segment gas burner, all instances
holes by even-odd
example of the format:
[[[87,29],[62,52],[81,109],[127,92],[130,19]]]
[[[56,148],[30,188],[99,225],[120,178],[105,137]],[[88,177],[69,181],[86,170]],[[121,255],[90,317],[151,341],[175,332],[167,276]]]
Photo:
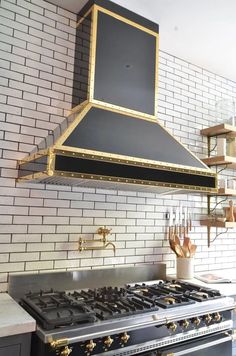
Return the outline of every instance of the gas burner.
[[[182,294],[187,298],[191,299],[195,301],[201,302],[214,299],[222,298],[222,296],[218,290],[216,290],[195,285],[190,283],[178,281],[173,281],[169,282],[163,282],[161,286],[171,293],[178,293]]]
[[[94,311],[87,307],[85,303],[80,303],[70,299],[64,292],[59,292],[51,290],[48,292],[30,293],[25,296],[21,301],[21,305],[38,321],[43,328],[48,330],[64,326],[70,326],[76,324],[80,324],[90,322],[94,322],[96,318]]]

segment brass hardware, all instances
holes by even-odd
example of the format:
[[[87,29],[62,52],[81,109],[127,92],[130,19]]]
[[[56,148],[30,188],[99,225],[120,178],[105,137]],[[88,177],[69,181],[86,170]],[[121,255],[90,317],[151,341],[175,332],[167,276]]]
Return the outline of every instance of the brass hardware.
[[[92,250],[101,250],[105,249],[109,246],[112,246],[115,254],[116,247],[115,244],[107,240],[107,236],[110,234],[112,229],[109,229],[104,226],[105,227],[101,227],[97,230],[97,234],[100,235],[102,235],[102,238],[98,239],[92,239],[94,240],[86,239],[82,239],[82,237],[79,238],[79,251]],[[84,244],[88,244],[93,243],[95,242],[99,242],[103,244],[100,246],[84,246]]]
[[[106,337],[104,341],[104,345],[108,348],[110,348],[110,347],[112,344],[114,340],[109,336],[107,337]]]
[[[54,348],[54,350],[64,346],[68,345],[68,339],[64,338],[65,339],[59,339],[51,342],[50,345],[53,350]]]
[[[170,284],[169,287],[172,288],[179,288],[177,287],[181,288],[181,285],[177,284]]]
[[[90,340],[88,344],[86,344],[86,349],[88,352],[92,352],[96,346],[96,343],[93,342],[93,340]]]
[[[201,320],[200,318],[196,317],[195,319],[194,317],[193,323],[197,326],[200,324]]]
[[[218,322],[219,321],[220,321],[222,317],[221,316],[219,312],[215,313],[215,315],[213,316],[213,320]]]
[[[196,292],[196,295],[202,297],[208,298],[209,296],[209,294],[204,292]]]
[[[204,319],[205,319],[205,320],[207,323],[208,325],[212,320],[212,316],[209,314],[207,314]]]
[[[130,335],[126,333],[128,332],[125,332],[121,335],[120,339],[123,344],[126,344],[130,338]]]
[[[189,322],[189,321],[185,319],[186,320],[183,320],[182,325],[186,330],[188,328],[190,323]]]
[[[107,236],[111,234],[112,229],[105,228],[107,227],[105,225],[104,227],[100,227],[97,231],[98,236],[99,235],[102,235],[103,236],[103,240],[101,241],[106,242],[107,242]]]
[[[60,352],[60,356],[67,356],[71,354],[72,350],[72,348],[67,346]]]
[[[177,328],[177,324],[173,322],[172,322],[168,324],[167,327],[169,329],[173,332],[175,332]]]
[[[175,304],[175,298],[169,297],[165,297],[164,300],[167,304]]]

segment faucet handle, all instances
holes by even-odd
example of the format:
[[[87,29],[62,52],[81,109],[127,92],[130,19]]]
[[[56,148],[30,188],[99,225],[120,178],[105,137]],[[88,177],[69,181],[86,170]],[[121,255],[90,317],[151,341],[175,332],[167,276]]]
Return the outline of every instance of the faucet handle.
[[[103,227],[98,228],[97,232],[98,234],[103,236],[104,240],[109,234],[110,236],[112,229],[110,229],[105,226]]]

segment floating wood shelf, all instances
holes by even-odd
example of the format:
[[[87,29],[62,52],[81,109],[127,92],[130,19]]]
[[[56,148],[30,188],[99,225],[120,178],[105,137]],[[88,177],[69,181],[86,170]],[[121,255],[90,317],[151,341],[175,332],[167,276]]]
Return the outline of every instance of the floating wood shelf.
[[[202,226],[213,227],[229,228],[233,228],[236,227],[236,222],[227,222],[227,221],[225,222],[216,220],[204,219],[206,220],[201,220],[200,223]]]
[[[202,159],[203,162],[209,166],[220,165],[230,165],[229,169],[236,169],[236,157],[228,156],[212,156],[214,157],[209,157]]]
[[[215,126],[203,129],[200,131],[201,135],[209,137],[221,135],[228,135],[232,137],[236,137],[236,127],[228,124],[223,123]]]
[[[219,188],[217,193],[214,195],[227,196],[236,196],[236,191],[235,189],[223,188]]]

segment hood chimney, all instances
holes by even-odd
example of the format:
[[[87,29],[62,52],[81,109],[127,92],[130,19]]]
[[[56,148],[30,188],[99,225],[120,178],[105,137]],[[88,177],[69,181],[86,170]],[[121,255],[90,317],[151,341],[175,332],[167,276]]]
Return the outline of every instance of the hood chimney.
[[[81,11],[78,16],[76,40],[72,109],[71,114],[60,126],[39,145],[39,150],[23,160],[19,163],[19,179],[35,182],[133,190],[144,190],[158,192],[193,191],[216,192],[216,175],[206,165],[179,142],[164,128],[157,118],[158,49],[159,29],[158,25],[110,1],[104,0],[90,0]]]

